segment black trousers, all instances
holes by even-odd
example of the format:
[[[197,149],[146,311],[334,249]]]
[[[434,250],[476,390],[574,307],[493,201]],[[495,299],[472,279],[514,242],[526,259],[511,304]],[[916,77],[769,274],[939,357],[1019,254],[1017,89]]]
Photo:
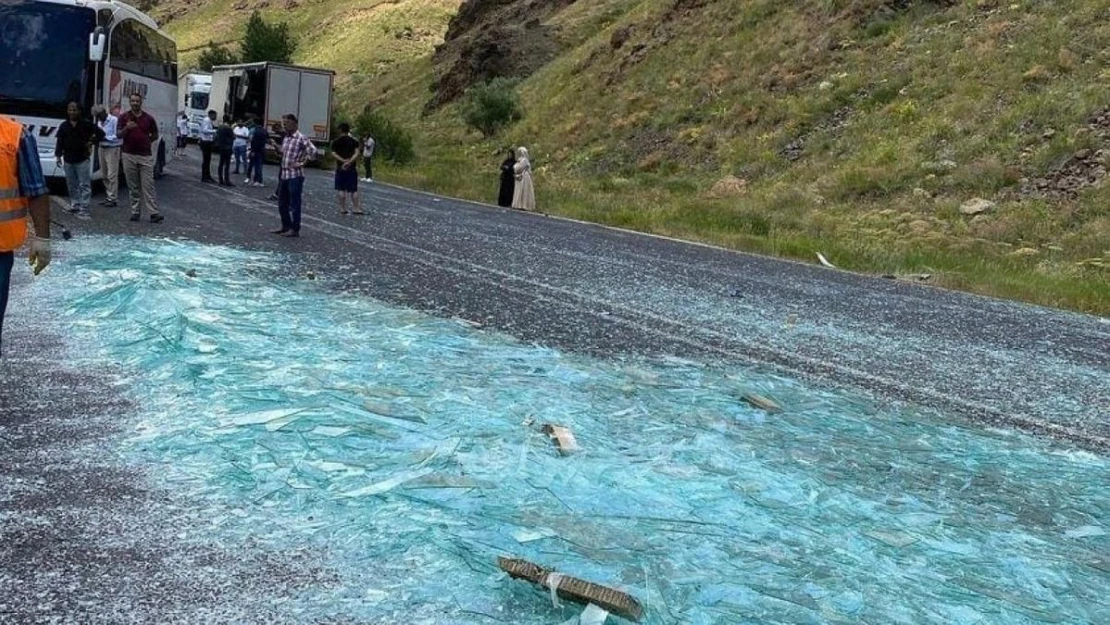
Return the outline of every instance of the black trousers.
[[[202,154],[202,168],[201,172],[202,176],[202,181],[209,181],[213,179],[211,173],[211,166],[212,154],[214,150],[214,142],[210,141],[200,141],[199,143]]]
[[[232,159],[233,151],[231,150],[220,150],[219,155],[218,171],[219,181],[222,184],[230,184],[230,164]]]
[[[372,179],[372,157],[364,157],[363,160],[366,176],[366,178]]]
[[[0,252],[0,332],[2,332],[2,328],[7,305],[8,301],[10,285],[10,278],[14,263],[14,252],[10,251]]]

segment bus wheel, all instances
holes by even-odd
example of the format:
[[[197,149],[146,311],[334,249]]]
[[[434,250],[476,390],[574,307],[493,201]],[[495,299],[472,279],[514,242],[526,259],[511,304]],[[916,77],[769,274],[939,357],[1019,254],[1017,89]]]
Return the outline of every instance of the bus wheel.
[[[160,179],[164,174],[164,169],[166,161],[166,155],[165,142],[160,140],[158,147],[155,166],[154,167],[154,179]]]

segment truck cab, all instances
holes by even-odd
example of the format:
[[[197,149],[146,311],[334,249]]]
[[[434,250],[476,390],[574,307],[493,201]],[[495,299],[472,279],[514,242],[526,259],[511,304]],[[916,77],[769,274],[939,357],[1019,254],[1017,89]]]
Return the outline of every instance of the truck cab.
[[[189,138],[193,140],[199,139],[199,131],[201,122],[206,116],[210,104],[211,74],[191,72],[181,77],[179,89],[182,100],[180,108],[186,115],[188,122]]]

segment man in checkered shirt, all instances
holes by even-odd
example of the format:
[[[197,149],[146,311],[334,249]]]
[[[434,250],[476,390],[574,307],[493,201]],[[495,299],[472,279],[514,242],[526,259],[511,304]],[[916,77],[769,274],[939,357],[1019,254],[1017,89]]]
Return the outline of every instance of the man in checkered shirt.
[[[301,223],[302,198],[304,183],[304,164],[318,154],[317,149],[308,138],[299,131],[297,117],[290,113],[283,116],[283,124],[286,134],[281,147],[281,165],[279,177],[278,205],[282,225],[280,230],[272,231],[276,234],[287,237],[298,237]]]

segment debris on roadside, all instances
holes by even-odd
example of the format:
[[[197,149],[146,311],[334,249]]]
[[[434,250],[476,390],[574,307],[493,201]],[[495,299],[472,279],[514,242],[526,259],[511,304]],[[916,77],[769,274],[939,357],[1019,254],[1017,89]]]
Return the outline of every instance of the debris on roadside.
[[[561,598],[583,604],[593,604],[613,614],[634,622],[639,622],[643,615],[643,609],[640,603],[631,595],[614,589],[550,570],[525,560],[498,556],[498,567],[515,579],[522,579],[541,586]]]
[[[927,282],[933,279],[933,274],[925,273],[918,273],[916,274],[883,274],[882,277],[886,279],[914,282]]]
[[[819,252],[816,253],[818,259],[822,265],[828,268],[836,268],[835,265],[831,264],[823,254]]]
[[[551,437],[562,454],[569,454],[578,451],[579,447],[577,443],[574,435],[570,429],[562,426],[551,424],[543,424],[541,431]]]
[[[777,413],[782,411],[782,407],[772,400],[761,395],[753,393],[744,393],[741,398],[752,406],[770,413]]]

